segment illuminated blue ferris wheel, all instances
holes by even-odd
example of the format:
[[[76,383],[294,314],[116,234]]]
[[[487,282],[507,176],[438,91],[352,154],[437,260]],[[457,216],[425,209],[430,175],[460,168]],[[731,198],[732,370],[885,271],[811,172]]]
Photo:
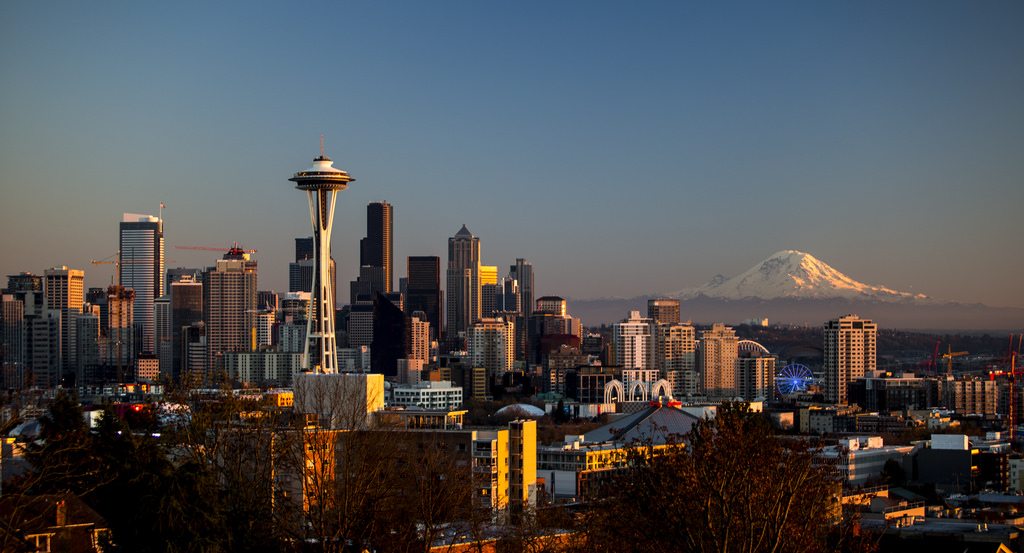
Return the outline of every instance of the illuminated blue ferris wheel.
[[[813,382],[813,374],[807,366],[795,363],[787,365],[778,371],[775,381],[779,393],[783,395],[790,394],[796,392],[806,391]]]

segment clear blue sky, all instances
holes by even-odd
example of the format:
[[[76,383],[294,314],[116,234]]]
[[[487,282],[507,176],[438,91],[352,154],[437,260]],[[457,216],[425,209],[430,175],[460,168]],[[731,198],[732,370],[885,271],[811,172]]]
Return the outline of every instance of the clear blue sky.
[[[173,245],[229,246],[233,240],[258,251],[260,288],[284,291],[295,238],[310,235],[306,198],[286,179],[310,165],[324,134],[327,155],[358,180],[340,197],[333,243],[342,297],[358,270],[358,242],[365,232],[365,204],[383,199],[394,205],[396,285],[408,255],[446,255],[446,241],[464,224],[482,240],[482,261],[504,273],[517,256],[534,263],[538,292],[571,298],[630,297],[701,285],[718,272],[732,277],[780,249],[807,251],[858,281],[951,300],[1024,307],[1021,205],[1024,198],[1024,3],[1020,2],[422,2],[33,2],[0,2],[0,276],[62,265],[85,269],[87,287],[107,284],[114,269],[88,263],[115,253],[121,212],[164,213],[169,266],[211,266],[216,253],[172,249]]]

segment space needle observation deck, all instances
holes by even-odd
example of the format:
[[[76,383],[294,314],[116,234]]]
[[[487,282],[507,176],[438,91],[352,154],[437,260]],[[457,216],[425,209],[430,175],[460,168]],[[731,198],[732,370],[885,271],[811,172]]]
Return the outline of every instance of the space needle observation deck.
[[[338,371],[335,332],[335,298],[329,272],[331,255],[330,245],[334,210],[337,192],[347,189],[349,182],[355,181],[348,173],[332,166],[333,162],[324,155],[321,147],[321,155],[314,159],[312,167],[296,173],[288,180],[296,183],[296,189],[307,191],[314,242],[314,260],[313,277],[307,322],[307,332],[301,367],[301,371],[310,371],[335,375]]]

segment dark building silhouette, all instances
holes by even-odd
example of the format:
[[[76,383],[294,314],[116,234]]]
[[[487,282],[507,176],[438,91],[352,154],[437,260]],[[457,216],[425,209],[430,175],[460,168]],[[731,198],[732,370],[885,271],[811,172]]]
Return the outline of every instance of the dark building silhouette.
[[[295,238],[295,262],[308,259],[313,259],[315,255],[314,237],[309,237],[305,238]]]
[[[168,372],[176,380],[186,373],[185,353],[185,336],[189,328],[203,320],[204,311],[203,306],[203,288],[202,281],[192,278],[186,278],[170,284],[171,301],[172,366]]]
[[[392,292],[393,280],[392,219],[393,210],[391,205],[386,202],[374,202],[367,205],[367,235],[360,242],[360,266],[380,267],[384,269],[371,285],[373,291],[388,293]]]
[[[289,292],[312,292],[312,287],[314,267],[314,237],[295,238],[295,262],[289,264]],[[335,292],[334,296],[337,300],[337,288],[336,265],[335,260],[331,256],[329,270],[330,274],[331,288]]]
[[[409,256],[407,260],[407,295],[405,299],[405,313],[411,314],[417,311],[422,311],[430,325],[431,333],[431,339],[437,339],[442,335],[441,318],[442,292],[440,286],[440,258],[436,256]]]
[[[412,347],[412,339],[411,318],[383,294],[374,291],[373,296],[373,335],[370,351],[372,372],[381,373],[387,376],[397,376],[397,361],[407,357]]]

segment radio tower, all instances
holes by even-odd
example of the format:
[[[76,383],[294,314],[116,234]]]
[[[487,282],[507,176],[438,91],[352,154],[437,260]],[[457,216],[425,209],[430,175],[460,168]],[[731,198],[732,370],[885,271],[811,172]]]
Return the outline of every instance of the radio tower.
[[[305,345],[300,368],[305,372],[312,370],[317,373],[334,374],[338,372],[335,330],[335,300],[329,272],[330,264],[330,243],[334,209],[338,191],[346,190],[349,182],[356,180],[346,172],[332,167],[333,162],[323,154],[323,140],[321,137],[321,154],[314,160],[311,168],[296,173],[288,180],[296,183],[296,188],[306,191],[309,202],[314,238],[314,266]]]

